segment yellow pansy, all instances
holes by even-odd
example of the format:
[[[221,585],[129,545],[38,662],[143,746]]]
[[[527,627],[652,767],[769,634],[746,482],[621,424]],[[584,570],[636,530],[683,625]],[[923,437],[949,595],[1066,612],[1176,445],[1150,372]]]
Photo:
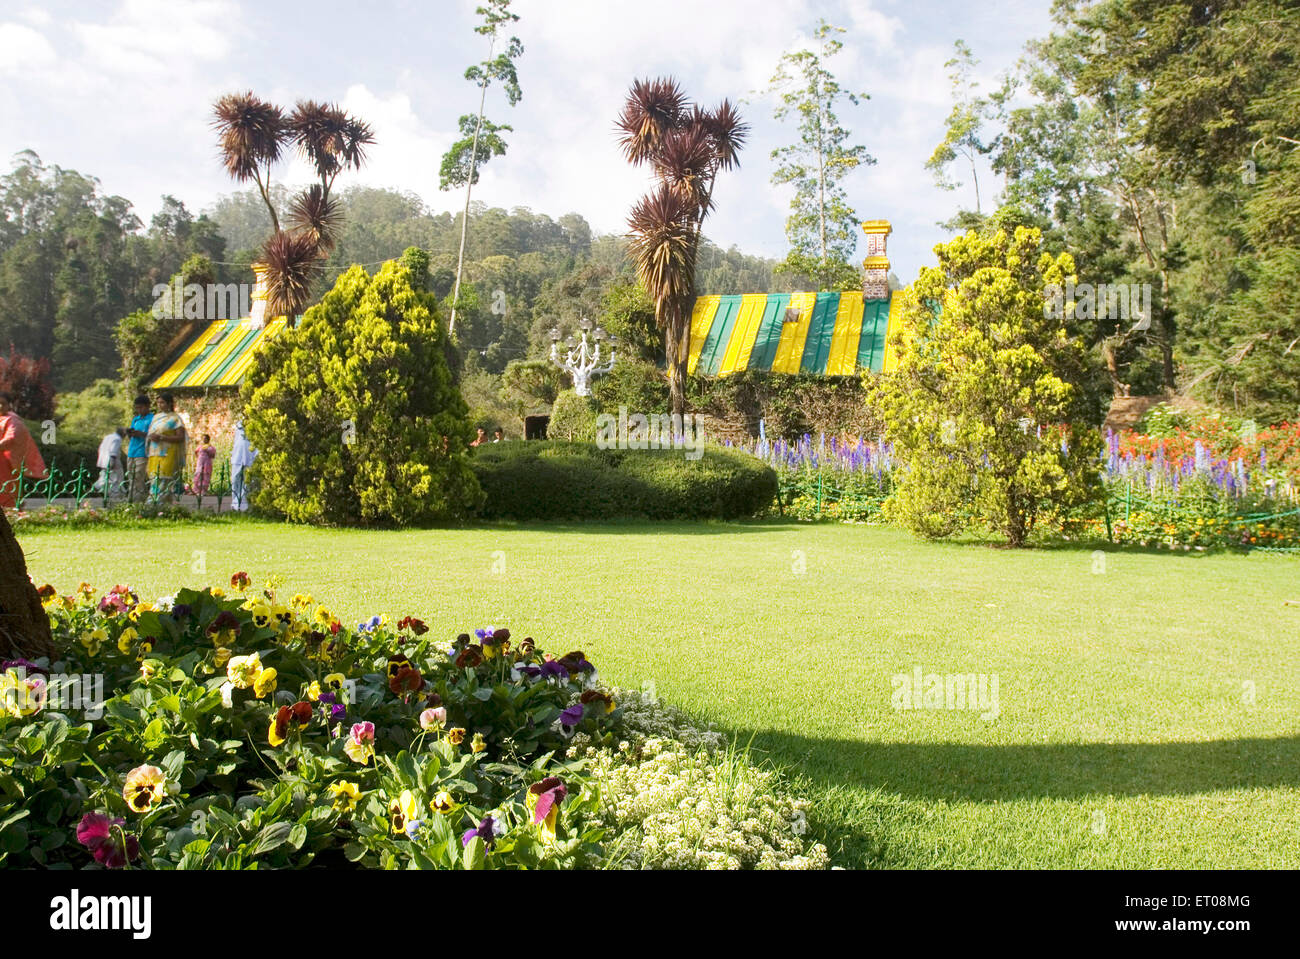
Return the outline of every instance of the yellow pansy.
[[[232,657],[227,665],[227,677],[234,687],[242,689],[251,687],[262,671],[260,660],[258,652],[247,655]]]
[[[344,812],[350,812],[354,809],[362,794],[357,784],[349,781],[340,781],[331,784],[328,788],[334,797],[333,804]]]
[[[261,699],[277,688],[277,670],[274,668],[268,668],[263,670],[258,674],[253,683],[253,687],[256,698]]]
[[[157,802],[161,801],[165,794],[165,776],[160,768],[149,765],[142,765],[130,771],[126,778],[123,790],[123,796],[130,808],[137,813],[147,812]]]
[[[408,822],[417,818],[419,814],[419,805],[413,793],[409,790],[403,790],[398,798],[390,802],[390,825],[393,833],[403,833]]]
[[[117,644],[119,651],[124,654],[130,654],[134,642],[138,637],[138,633],[134,628],[128,627],[120,634]]]
[[[446,791],[439,791],[429,805],[433,811],[444,814],[451,812],[456,807],[456,802],[450,793]]]

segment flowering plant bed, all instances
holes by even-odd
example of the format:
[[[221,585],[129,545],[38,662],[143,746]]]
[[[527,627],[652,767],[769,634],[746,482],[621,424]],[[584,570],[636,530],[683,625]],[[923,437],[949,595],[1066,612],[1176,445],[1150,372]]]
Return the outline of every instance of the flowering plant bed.
[[[630,721],[619,701],[626,694],[602,688],[594,667],[578,649],[557,657],[503,629],[486,628],[439,641],[422,621],[408,616],[393,624],[379,616],[349,628],[309,594],[286,596],[275,578],[259,589],[239,572],[229,588],[186,589],[151,603],[120,585],[101,596],[85,583],[68,597],[47,586],[39,590],[63,652],[58,660],[0,662],[0,864],[11,866],[189,869],[287,868],[313,865],[397,868],[571,868],[611,866],[825,866],[825,850],[802,840],[802,813],[756,819],[764,852],[733,855],[715,847],[731,826],[726,801],[691,832],[708,855],[686,856],[678,846],[638,851],[643,826],[615,814],[638,781],[634,767],[672,749],[706,770],[722,760],[716,732],[705,736],[671,712],[630,693],[636,708]],[[772,793],[774,779],[744,762],[751,788]],[[793,800],[774,794],[763,808],[794,810]],[[648,730],[667,745],[642,748]]]

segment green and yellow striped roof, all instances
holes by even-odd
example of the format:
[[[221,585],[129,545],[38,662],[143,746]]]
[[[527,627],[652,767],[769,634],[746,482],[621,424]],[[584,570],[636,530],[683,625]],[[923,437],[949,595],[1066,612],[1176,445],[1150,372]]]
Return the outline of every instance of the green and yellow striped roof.
[[[724,375],[741,370],[828,375],[852,375],[862,371],[890,372],[896,360],[884,347],[892,323],[896,323],[902,297],[864,300],[861,291],[779,294],[710,295],[697,297],[692,310],[688,370],[689,374]]]
[[[261,344],[275,337],[286,328],[286,320],[282,317],[262,325],[250,318],[216,321],[209,324],[180,351],[150,385],[151,389],[214,387],[237,387],[251,365],[255,351]]]

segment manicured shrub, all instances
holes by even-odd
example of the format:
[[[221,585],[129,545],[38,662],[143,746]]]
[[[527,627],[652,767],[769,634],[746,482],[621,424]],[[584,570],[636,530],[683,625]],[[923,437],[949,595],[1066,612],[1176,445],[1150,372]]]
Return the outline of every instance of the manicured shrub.
[[[774,501],[777,487],[776,473],[750,456],[710,449],[693,461],[678,450],[602,450],[594,444],[549,441],[500,444],[479,448],[472,465],[487,498],[479,514],[485,518],[540,519],[605,519],[619,517],[643,517],[655,519],[734,519],[762,514]]]
[[[652,363],[637,359],[624,360],[620,358],[611,372],[594,380],[592,391],[596,404],[602,412],[617,415],[621,406],[630,412],[646,414],[656,411],[666,411],[669,407],[669,395],[668,382],[665,374]]]
[[[555,440],[593,442],[596,437],[596,421],[597,413],[595,405],[590,398],[580,396],[573,390],[566,390],[558,396],[553,406],[547,430],[548,438]]]
[[[299,328],[287,331],[261,351],[243,387],[247,438],[259,450],[257,506],[295,521],[355,525],[391,523],[407,525],[442,521],[471,514],[482,499],[465,451],[473,435],[466,405],[447,365],[445,335],[434,297],[422,289],[408,265],[393,260],[372,277],[356,265],[341,276],[334,289],[306,313]]]

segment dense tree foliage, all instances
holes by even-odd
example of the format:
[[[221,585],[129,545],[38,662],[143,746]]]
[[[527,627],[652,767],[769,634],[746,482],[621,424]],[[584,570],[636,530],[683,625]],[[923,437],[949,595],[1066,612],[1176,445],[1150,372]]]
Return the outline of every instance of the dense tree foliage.
[[[1087,389],[1087,355],[1082,340],[1070,335],[1064,318],[1047,318],[1042,307],[1045,287],[1072,279],[1074,265],[1068,254],[1054,256],[1044,251],[1039,230],[1019,226],[1013,233],[1000,229],[970,232],[936,248],[940,265],[926,268],[905,295],[902,327],[890,336],[900,358],[896,372],[873,380],[868,393],[906,465],[890,503],[900,519],[920,534],[944,537],[972,525],[982,525],[1004,534],[1010,545],[1021,546],[1042,514],[1085,502],[1098,490],[1096,408]]]
[[[1300,7],[1292,0],[1109,0],[1097,3],[1057,0],[1052,34],[1030,45],[1028,54],[1001,89],[984,98],[962,92],[956,128],[1003,178],[1002,208],[1043,229],[1049,246],[1073,252],[1081,284],[1143,284],[1151,290],[1151,316],[1076,316],[1073,330],[1088,339],[1117,393],[1180,392],[1269,422],[1298,416],[1300,407],[1300,298],[1295,281],[1300,245],[1300,22]],[[963,210],[953,221],[976,226],[986,219],[979,211]]]
[[[6,305],[0,317],[0,343],[51,362],[57,388],[77,391],[97,378],[115,376],[119,361],[113,337],[118,322],[126,313],[152,305],[154,284],[165,283],[191,253],[202,253],[221,260],[225,243],[208,217],[195,217],[178,200],[164,196],[162,208],[146,230],[126,199],[103,194],[96,179],[56,166],[48,166],[33,152],[18,153],[13,169],[0,179],[0,300]]]

